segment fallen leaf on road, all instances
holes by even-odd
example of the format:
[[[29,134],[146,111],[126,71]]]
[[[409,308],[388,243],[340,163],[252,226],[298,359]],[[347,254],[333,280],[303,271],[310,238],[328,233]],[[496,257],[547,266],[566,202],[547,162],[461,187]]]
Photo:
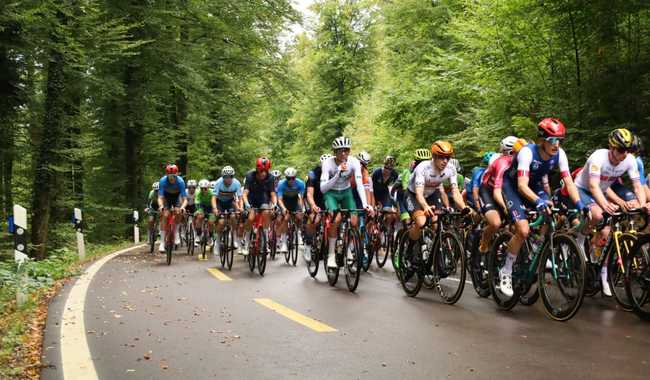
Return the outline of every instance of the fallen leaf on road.
[[[145,360],[149,360],[151,359],[152,351],[148,351],[148,352],[143,355],[143,356]]]

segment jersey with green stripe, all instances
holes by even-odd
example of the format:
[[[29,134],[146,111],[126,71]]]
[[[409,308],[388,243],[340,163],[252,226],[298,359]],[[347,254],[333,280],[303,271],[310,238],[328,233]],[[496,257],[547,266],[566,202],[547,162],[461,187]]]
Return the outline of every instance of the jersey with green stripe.
[[[208,189],[207,193],[203,193],[203,191],[199,190],[197,190],[195,197],[195,203],[197,207],[204,206],[211,206],[211,202],[213,194],[212,190]]]

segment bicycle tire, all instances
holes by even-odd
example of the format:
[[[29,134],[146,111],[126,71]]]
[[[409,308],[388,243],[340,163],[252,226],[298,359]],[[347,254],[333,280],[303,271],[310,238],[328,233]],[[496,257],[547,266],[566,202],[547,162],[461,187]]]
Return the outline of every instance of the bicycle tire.
[[[264,276],[267,261],[267,257],[268,251],[267,253],[266,237],[262,230],[260,230],[260,234],[261,240],[259,245],[260,249],[258,253],[257,258],[258,273],[262,276]]]
[[[293,241],[290,248],[289,249],[291,253],[292,257],[291,256],[292,265],[295,267],[297,264],[299,252],[299,244],[298,233],[294,233]]]
[[[324,258],[324,268],[325,268],[328,281],[328,283],[331,287],[335,286],[338,280],[339,274],[339,267],[332,268],[328,267],[327,263],[329,255],[329,251],[328,246],[324,244],[325,245]]]
[[[270,257],[272,261],[276,259],[277,247],[277,238],[275,228],[275,223],[273,222],[271,223],[270,232],[270,239],[268,239]]]
[[[355,292],[358,286],[361,272],[361,254],[362,256],[360,238],[356,230],[349,227],[348,228],[346,243],[344,245],[344,249],[345,275],[347,287],[350,292]],[[354,250],[351,260],[347,254],[350,244]]]
[[[166,264],[169,266],[171,264],[172,258],[173,245],[168,243],[165,245],[166,257]]]
[[[499,270],[505,261],[505,257],[506,253],[505,248],[507,244],[512,236],[512,233],[508,232],[504,232],[495,239],[491,248],[488,254],[488,281],[491,295],[500,310],[510,310],[519,302],[519,296],[517,288],[513,285],[513,290],[514,292],[512,297],[508,297],[502,293],[496,286],[500,283]]]
[[[609,285],[615,299],[621,308],[626,311],[632,311],[633,309],[632,301],[627,296],[625,288],[625,275],[623,266],[627,256],[633,250],[638,239],[635,235],[628,233],[623,233],[619,238],[619,245],[621,249],[621,263],[618,262],[618,256],[616,252],[616,243],[611,244],[609,260],[607,267]]]
[[[248,258],[249,269],[251,273],[255,270],[256,258],[256,252],[258,248],[257,246],[258,244],[256,234],[253,228],[250,233],[249,247],[248,248],[249,250],[247,260]]]
[[[219,257],[222,268],[225,268],[227,263],[226,264],[227,259],[229,244],[229,231],[227,227],[222,232],[218,241],[214,242],[214,244],[218,244],[219,248]]]
[[[321,254],[322,244],[322,238],[320,232],[315,232],[310,246],[305,246],[305,248],[310,250],[310,259],[306,263],[308,272],[311,277],[315,278],[318,272],[319,268]]]
[[[229,237],[228,242],[227,249],[225,253],[226,259],[226,268],[230,271],[232,267],[233,263],[234,255],[235,248],[234,247],[235,237],[234,230],[230,228],[228,228],[228,233]]]
[[[487,264],[487,259],[488,253],[481,253],[478,248],[480,243],[480,230],[473,230],[468,234],[466,248],[469,252],[469,259],[467,266],[474,290],[482,298],[487,298],[490,294],[490,290],[488,281]]]
[[[415,297],[421,289],[424,281],[423,270],[422,266],[424,263],[420,260],[418,261],[414,256],[420,253],[412,251],[419,242],[417,242],[411,245],[411,251],[407,252],[409,245],[409,238],[407,234],[402,234],[398,242],[398,246],[396,254],[399,259],[399,264],[396,273],[400,272],[397,276],[406,295],[410,297]],[[411,286],[410,284],[410,280],[414,280]]]
[[[156,240],[155,230],[153,229],[149,229],[149,245],[150,251],[149,253],[153,254],[155,247],[155,238]]]
[[[194,239],[195,241],[194,233],[194,229],[192,225],[191,224],[187,230],[186,237],[187,249],[187,253],[191,256],[193,256],[194,252]]]
[[[292,247],[291,246],[293,238],[292,236],[293,232],[291,228],[287,231],[287,249],[284,253],[285,260],[286,264],[290,264],[291,256],[291,251]]]
[[[387,261],[390,253],[391,242],[392,236],[392,229],[387,229],[381,233],[384,237],[384,244],[380,245],[380,249],[378,251],[375,255],[376,263],[379,268],[383,268]],[[383,251],[383,255],[379,255],[379,251]]]
[[[564,234],[556,234],[553,239],[554,250],[550,249],[550,245],[542,252],[538,266],[538,288],[540,296],[544,305],[544,309],[548,317],[557,321],[566,321],[574,317],[580,308],[584,298],[586,263],[585,258],[575,240],[572,236]],[[557,284],[559,292],[567,303],[554,302],[551,292],[551,286],[549,286],[554,280]],[[550,268],[547,268],[547,262],[551,263]]]
[[[434,269],[438,292],[444,303],[449,304],[455,304],[461,297],[464,289],[467,272],[466,265],[466,257],[462,242],[456,234],[451,232],[446,231],[441,234],[441,240],[434,251]],[[453,290],[447,293],[444,288]],[[457,287],[454,291],[453,285],[457,283]],[[458,278],[450,277],[455,274]]]
[[[636,247],[626,259],[625,264],[626,273],[627,275],[625,281],[627,295],[632,304],[633,312],[641,319],[645,321],[650,321],[650,302],[648,302],[650,298],[650,235],[644,235],[639,237]]]

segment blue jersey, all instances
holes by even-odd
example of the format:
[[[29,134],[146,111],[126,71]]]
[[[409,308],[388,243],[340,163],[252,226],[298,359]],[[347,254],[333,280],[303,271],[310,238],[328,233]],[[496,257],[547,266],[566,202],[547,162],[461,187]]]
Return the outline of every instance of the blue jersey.
[[[539,152],[541,148],[536,144],[530,144],[523,147],[514,158],[512,164],[504,176],[504,178],[515,184],[518,177],[523,176],[529,177],[529,186],[531,190],[536,191],[543,189],[544,177],[551,173],[555,168],[559,168],[562,178],[570,175],[570,171],[567,158],[565,152],[560,148],[556,154],[552,156],[547,160],[543,160]]]
[[[291,186],[286,179],[281,181],[278,185],[277,190],[277,194],[279,198],[288,199],[297,199],[299,195],[302,196],[305,190],[305,184],[301,179],[296,178]]]
[[[641,185],[646,185],[646,180],[644,170],[644,166],[643,162],[641,158],[637,156],[636,158],[638,169],[638,171],[640,175],[640,181]]]
[[[466,184],[466,190],[467,194],[471,194],[473,190],[474,187],[480,187],[481,183],[482,177],[486,170],[486,168],[480,167],[475,167],[472,171],[472,176],[470,181]]]
[[[186,187],[184,180],[180,176],[176,175],[175,177],[176,181],[173,183],[170,182],[167,176],[162,177],[159,182],[159,194],[164,195],[165,193],[173,195],[179,194],[183,197],[187,197]]]
[[[224,183],[223,176],[216,181],[213,189],[213,193],[219,201],[229,201],[242,196],[242,190],[240,182],[234,177],[229,187]]]

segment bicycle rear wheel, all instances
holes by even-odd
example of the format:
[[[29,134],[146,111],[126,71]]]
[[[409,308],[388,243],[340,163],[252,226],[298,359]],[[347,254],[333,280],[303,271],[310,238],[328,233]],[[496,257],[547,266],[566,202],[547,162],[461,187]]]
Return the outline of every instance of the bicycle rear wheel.
[[[476,292],[480,297],[485,298],[489,296],[490,292],[488,277],[487,263],[488,255],[487,253],[481,253],[478,248],[480,243],[481,234],[480,230],[473,230],[469,232],[467,240],[466,248],[469,252],[469,261],[467,266],[469,271],[473,287]]]
[[[285,261],[288,265],[290,263],[291,257],[292,244],[293,240],[293,235],[295,232],[291,226],[287,232],[287,249],[284,253]]]
[[[169,265],[171,264],[172,258],[172,253],[174,246],[172,243],[167,243],[165,244],[166,260],[166,264]]]
[[[318,272],[322,246],[322,237],[320,233],[316,232],[313,237],[310,246],[306,245],[305,248],[310,250],[309,260],[306,260],[307,269],[309,274],[312,278],[315,278]]]
[[[443,232],[441,236],[441,240],[434,251],[434,268],[438,291],[443,301],[448,304],[454,304],[459,300],[463,293],[467,271],[466,268],[466,258],[463,246],[456,234],[449,232]]]
[[[187,246],[187,251],[188,255],[193,255],[194,253],[194,248],[195,232],[193,226],[192,227],[191,223],[187,229],[187,233],[185,234],[185,238]]]
[[[380,243],[379,248],[376,252],[375,255],[377,266],[382,269],[387,261],[389,255],[392,242],[393,234],[392,228],[385,228],[387,229],[381,232],[383,239],[383,244]]]
[[[252,273],[255,269],[256,259],[256,255],[258,254],[259,248],[257,239],[257,235],[254,228],[250,233],[249,247],[248,259],[249,268]]]
[[[349,228],[347,234],[347,238],[344,247],[345,277],[349,292],[354,292],[358,286],[361,270],[361,255],[362,255],[359,235],[355,229]]]
[[[407,296],[411,297],[415,297],[420,291],[424,281],[423,268],[424,262],[416,255],[421,255],[418,248],[420,244],[420,241],[409,244],[410,240],[407,234],[402,234],[398,244],[398,248],[396,253],[399,263],[396,272],[403,289]]]
[[[631,301],[634,313],[640,318],[644,320],[650,320],[650,235],[644,235],[639,238],[636,246],[628,256],[625,261],[626,277],[625,282],[626,286],[627,298]]]
[[[627,257],[632,254],[638,238],[634,235],[627,233],[623,233],[618,239],[621,257],[621,261],[619,261],[615,242],[611,245],[609,261],[607,266],[609,286],[618,304],[626,311],[632,311],[633,307],[632,302],[628,296],[625,289],[625,282],[626,272],[624,272],[624,263]]]
[[[259,243],[260,250],[257,256],[257,261],[258,271],[261,276],[263,276],[265,272],[267,260],[268,251],[266,243],[266,237],[262,229],[260,232],[260,245]]]
[[[519,293],[517,287],[513,286],[514,296],[509,297],[501,292],[500,285],[499,271],[505,263],[507,246],[509,241],[512,236],[511,232],[505,232],[497,237],[494,242],[488,255],[488,281],[492,297],[499,308],[503,310],[510,310],[516,305],[519,300]]]
[[[152,253],[154,252],[156,236],[155,229],[151,229],[150,227],[148,236],[149,238],[149,243],[150,253]]]
[[[229,271],[231,270],[233,264],[234,252],[235,250],[234,245],[235,237],[234,230],[230,228],[228,228],[226,233],[228,236],[227,240],[228,240],[226,245],[225,243],[226,250],[224,254],[225,256],[226,266]]]
[[[228,229],[225,229],[221,234],[219,240],[213,243],[219,245],[219,257],[222,268],[226,268],[227,260],[229,245],[229,240],[230,238]]]
[[[566,321],[572,318],[578,311],[584,298],[586,262],[574,238],[568,235],[558,234],[554,236],[552,251],[550,245],[542,252],[538,266],[538,289],[545,308],[546,314],[552,319],[559,321]]]

